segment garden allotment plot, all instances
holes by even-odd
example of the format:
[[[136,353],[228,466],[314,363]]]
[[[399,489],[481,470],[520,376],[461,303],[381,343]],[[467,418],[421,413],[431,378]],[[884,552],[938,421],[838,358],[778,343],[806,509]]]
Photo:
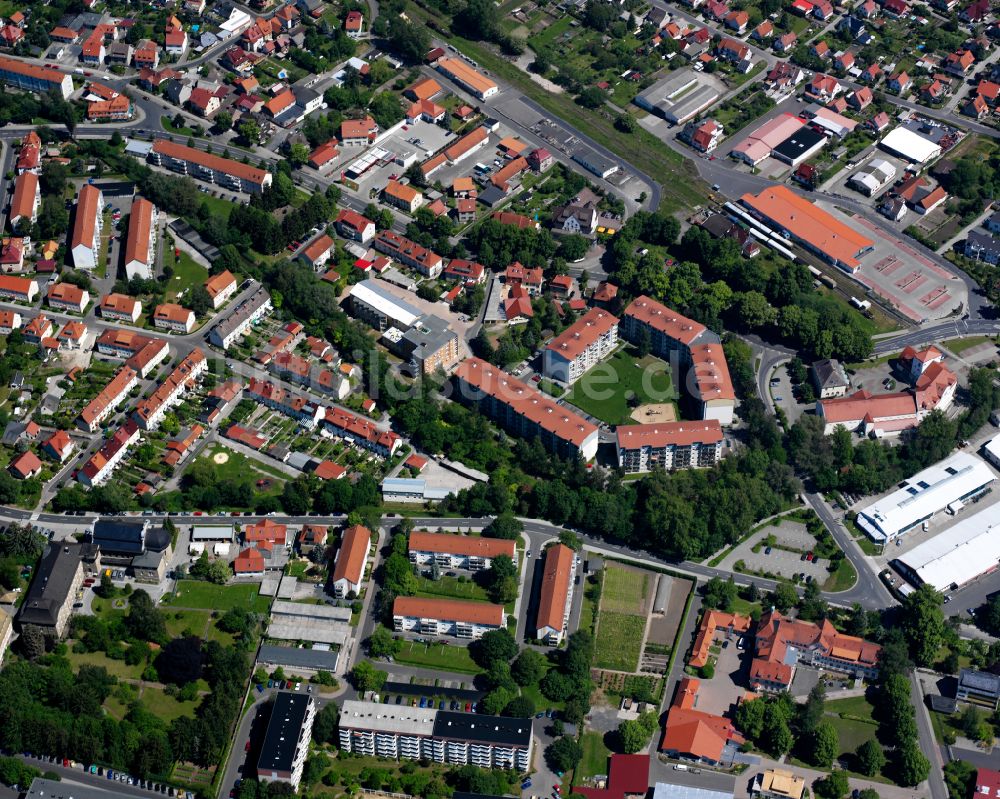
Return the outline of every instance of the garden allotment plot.
[[[652,576],[647,572],[616,564],[609,564],[605,570],[597,624],[594,666],[598,668],[633,673],[637,671],[642,650],[649,610],[649,592]]]

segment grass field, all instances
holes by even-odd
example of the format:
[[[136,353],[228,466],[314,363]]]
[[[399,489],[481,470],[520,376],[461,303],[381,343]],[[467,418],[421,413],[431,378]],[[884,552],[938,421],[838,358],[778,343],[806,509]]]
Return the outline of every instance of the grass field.
[[[872,716],[873,708],[864,696],[826,701],[826,720],[830,721],[838,732],[841,754],[852,753],[865,741],[876,738],[877,725]],[[851,718],[842,718],[847,715]]]
[[[823,584],[823,591],[836,592],[845,591],[852,587],[857,581],[857,573],[850,561],[845,558],[840,563],[836,571],[831,574]]]
[[[145,686],[139,699],[147,709],[159,718],[168,723],[182,716],[188,716],[193,717],[201,698],[183,702],[169,696],[160,688]]]
[[[423,577],[417,577],[417,588],[415,595],[419,597],[448,598],[475,601],[489,601],[486,590],[471,580],[462,581],[454,577],[441,576],[437,581]]]
[[[270,598],[259,596],[259,585],[255,583],[221,586],[206,582],[190,580],[180,580],[175,593],[164,599],[163,604],[168,606],[225,611],[234,607],[244,607],[259,612],[266,612],[270,605]]]
[[[227,220],[235,204],[229,200],[218,197],[214,197],[206,194],[201,197],[201,202],[207,205],[213,213],[221,216]]]
[[[583,756],[574,772],[573,784],[578,784],[587,778],[608,773],[608,758],[611,753],[605,744],[602,733],[587,730],[583,735],[580,742],[583,750]]]
[[[956,355],[960,355],[967,350],[982,344],[991,343],[995,340],[988,336],[971,336],[969,337],[952,339],[943,342],[944,346]]]
[[[192,258],[187,252],[181,251],[179,259],[173,264],[174,273],[169,282],[168,300],[175,300],[179,297],[184,296],[193,288],[204,283],[208,277],[208,270]]]
[[[76,670],[82,665],[88,665],[104,667],[109,674],[124,679],[140,680],[144,665],[129,666],[122,660],[117,660],[110,658],[102,652],[79,653],[69,652],[67,657]]]
[[[395,661],[402,664],[426,667],[460,673],[474,674],[482,671],[471,658],[466,647],[441,644],[420,644],[411,642],[404,645],[399,653],[395,657]]]
[[[644,600],[648,588],[649,574],[645,573],[639,574],[634,570],[625,568],[615,565],[608,565],[605,571],[601,601],[602,611],[630,614],[642,614],[644,606]]]
[[[601,610],[598,618],[594,663],[594,667],[620,671],[635,672],[638,666],[647,618],[641,616],[611,612]]]
[[[567,398],[568,402],[600,420],[616,425],[629,422],[632,409],[628,401],[634,396],[640,404],[673,402],[675,398],[668,363],[649,355],[640,359],[632,348],[622,348],[607,360],[590,370],[577,381]]]

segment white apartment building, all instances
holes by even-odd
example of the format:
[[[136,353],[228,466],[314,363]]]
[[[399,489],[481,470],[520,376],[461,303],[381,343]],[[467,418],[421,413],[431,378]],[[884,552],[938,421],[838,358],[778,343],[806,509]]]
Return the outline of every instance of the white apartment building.
[[[543,355],[543,372],[549,377],[569,385],[614,351],[618,343],[618,318],[599,308],[592,308],[547,345]]]
[[[439,599],[399,596],[394,600],[393,617],[395,631],[417,633],[421,635],[447,635],[470,640],[479,638],[488,631],[505,628],[506,620],[503,606],[490,603],[448,599]]]
[[[226,349],[241,337],[254,323],[268,314],[272,309],[271,297],[266,290],[260,286],[254,294],[229,312],[229,314],[212,328],[209,340],[213,345]]]
[[[300,783],[311,740],[311,732],[318,706],[309,694],[281,691],[276,696],[256,769],[258,781],[267,782],[288,782],[296,791]]]
[[[687,468],[706,468],[714,465],[721,459],[723,438],[720,422],[714,418],[701,421],[670,422],[627,425],[619,425],[616,429],[616,441],[618,464],[626,473],[649,472],[656,468],[668,470]]]
[[[103,195],[99,188],[91,184],[86,184],[80,191],[76,205],[75,216],[70,241],[70,249],[74,266],[79,269],[93,270],[97,267],[100,249],[104,202]]]
[[[127,278],[139,277],[145,279],[152,279],[154,270],[159,213],[157,209],[149,200],[139,197],[133,202],[130,217],[124,257]]]
[[[490,568],[493,559],[499,555],[506,555],[516,562],[516,546],[513,540],[494,539],[477,536],[470,536],[422,531],[411,531],[409,538],[409,557],[411,562],[418,565],[425,565],[433,563],[444,569],[467,569],[473,571]]]
[[[339,730],[340,748],[345,751],[394,759],[426,760],[459,765],[471,764],[484,768],[510,769],[525,772],[530,768],[532,749],[531,720],[382,704],[367,701],[347,700],[342,703]]]

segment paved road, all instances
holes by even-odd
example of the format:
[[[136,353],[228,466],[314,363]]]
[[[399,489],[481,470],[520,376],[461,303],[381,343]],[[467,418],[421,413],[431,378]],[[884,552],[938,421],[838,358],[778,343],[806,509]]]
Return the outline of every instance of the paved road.
[[[878,576],[879,566],[861,551],[851,535],[821,495],[817,493],[806,493],[806,500],[832,535],[857,572],[858,579],[855,585],[848,593],[857,598],[865,597],[875,601],[876,606],[887,607],[894,604],[894,600]]]
[[[911,682],[911,697],[915,711],[917,725],[921,751],[930,759],[931,765],[928,783],[932,799],[948,799],[949,795],[943,779],[943,760],[932,729],[929,715],[916,674],[912,672],[910,676]]]
[[[732,577],[738,585],[746,586],[754,583],[762,590],[772,590],[777,581],[734,573],[688,561],[677,563],[644,551],[639,551],[582,534],[581,538],[586,548],[598,554],[626,559],[638,564],[668,569],[691,578]],[[883,600],[884,592],[873,593],[870,585],[859,583],[847,591],[823,594],[827,601],[845,607],[857,602],[867,609],[881,609],[890,603]],[[41,524],[74,523],[87,526],[94,519],[89,516],[79,517],[50,513],[37,513],[15,508],[0,507],[0,519],[35,522]],[[491,518],[452,518],[429,517],[412,519],[415,528],[481,530],[490,523]],[[565,528],[541,520],[522,519],[524,533],[535,552]],[[268,517],[290,525],[299,525],[309,523],[334,525],[346,523],[346,515],[273,517]],[[179,526],[201,523],[213,517],[186,513],[171,516],[172,521]],[[389,529],[399,521],[399,516],[385,516],[382,525]],[[242,517],[241,523],[246,524],[265,517],[255,515],[250,517]],[[157,522],[165,518],[161,513],[143,517]],[[358,634],[362,637],[370,633],[370,629],[363,628]],[[841,534],[835,529],[832,533],[836,536]],[[851,546],[856,546],[851,539]]]

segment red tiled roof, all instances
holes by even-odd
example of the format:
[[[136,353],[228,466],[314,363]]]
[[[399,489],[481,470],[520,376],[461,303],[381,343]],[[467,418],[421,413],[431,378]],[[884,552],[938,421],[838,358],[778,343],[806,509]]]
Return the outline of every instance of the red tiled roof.
[[[371,542],[371,532],[366,528],[360,525],[355,525],[345,530],[331,579],[335,582],[344,578],[354,584],[360,583]]]

